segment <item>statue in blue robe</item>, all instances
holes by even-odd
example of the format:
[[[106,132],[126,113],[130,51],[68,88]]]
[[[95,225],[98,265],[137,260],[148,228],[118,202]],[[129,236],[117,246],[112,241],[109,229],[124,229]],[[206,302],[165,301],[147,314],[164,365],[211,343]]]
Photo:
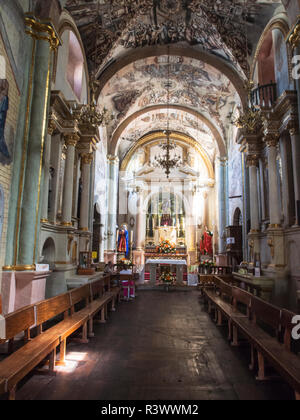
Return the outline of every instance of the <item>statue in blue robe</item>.
[[[9,85],[7,80],[6,79],[2,79],[1,81],[0,79],[0,152],[5,158],[10,159],[10,154],[7,147],[5,139],[5,128],[7,113],[9,106],[9,100],[8,95]]]
[[[118,242],[118,252],[123,253],[125,253],[126,258],[128,258],[130,253],[129,240],[129,234],[127,229],[126,226],[123,226],[119,233]]]

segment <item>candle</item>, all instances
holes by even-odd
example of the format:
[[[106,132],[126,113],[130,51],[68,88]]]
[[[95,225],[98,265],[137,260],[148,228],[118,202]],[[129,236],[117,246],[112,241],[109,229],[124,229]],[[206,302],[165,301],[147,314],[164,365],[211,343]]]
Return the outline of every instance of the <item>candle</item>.
[[[131,233],[130,242],[132,246],[133,243],[133,231],[132,229]]]

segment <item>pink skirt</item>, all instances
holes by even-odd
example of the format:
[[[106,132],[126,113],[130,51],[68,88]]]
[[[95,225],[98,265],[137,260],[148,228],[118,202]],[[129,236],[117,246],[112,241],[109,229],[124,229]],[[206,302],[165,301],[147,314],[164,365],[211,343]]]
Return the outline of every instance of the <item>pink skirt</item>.
[[[126,280],[122,281],[123,294],[124,298],[130,299],[128,298],[134,298],[135,296],[135,285],[134,281],[131,281]]]

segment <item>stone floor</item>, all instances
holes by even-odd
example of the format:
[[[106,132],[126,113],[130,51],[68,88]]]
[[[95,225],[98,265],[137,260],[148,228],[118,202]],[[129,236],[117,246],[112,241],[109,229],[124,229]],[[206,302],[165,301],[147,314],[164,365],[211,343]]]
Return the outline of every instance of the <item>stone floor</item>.
[[[167,292],[161,291],[141,291],[135,301],[119,305],[117,312],[111,314],[107,324],[95,326],[96,336],[86,345],[70,343],[67,348],[67,366],[59,369],[56,377],[33,376],[25,380],[17,394],[17,399],[26,400],[195,400],[236,400],[243,399],[262,400],[293,399],[293,394],[287,385],[282,382],[256,383],[253,373],[248,371],[249,353],[247,347],[237,349],[230,346],[226,339],[227,328],[218,328],[210,318],[199,299],[199,294],[195,291]]]

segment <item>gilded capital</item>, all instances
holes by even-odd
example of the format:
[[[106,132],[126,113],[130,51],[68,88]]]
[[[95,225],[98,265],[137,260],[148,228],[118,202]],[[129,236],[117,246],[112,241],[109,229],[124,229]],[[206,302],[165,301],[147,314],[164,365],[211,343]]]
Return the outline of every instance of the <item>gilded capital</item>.
[[[277,147],[279,140],[280,135],[272,133],[265,136],[264,140],[268,147]]]
[[[259,156],[257,155],[248,155],[247,158],[247,166],[250,167],[258,167],[259,163]]]
[[[108,155],[107,158],[109,162],[115,163],[119,163],[119,158],[118,156]]]
[[[300,16],[298,16],[297,22],[290,32],[287,38],[287,40],[290,44],[293,49],[294,49],[299,45],[300,41]]]
[[[50,48],[52,50],[56,50],[61,43],[60,39],[53,25],[50,21],[48,22],[41,21],[34,16],[30,14],[25,14],[25,28],[26,26],[25,32],[32,37],[37,40],[44,40],[49,42]]]
[[[81,155],[81,160],[82,164],[89,165],[91,165],[93,161],[93,154],[91,153],[86,153]]]
[[[71,146],[76,147],[77,144],[80,138],[78,134],[76,133],[70,133],[72,134],[67,134],[63,137],[65,137],[65,142],[66,146]]]
[[[56,128],[56,126],[55,121],[51,119],[50,121],[49,119],[48,128],[48,133],[51,137],[52,136]]]

